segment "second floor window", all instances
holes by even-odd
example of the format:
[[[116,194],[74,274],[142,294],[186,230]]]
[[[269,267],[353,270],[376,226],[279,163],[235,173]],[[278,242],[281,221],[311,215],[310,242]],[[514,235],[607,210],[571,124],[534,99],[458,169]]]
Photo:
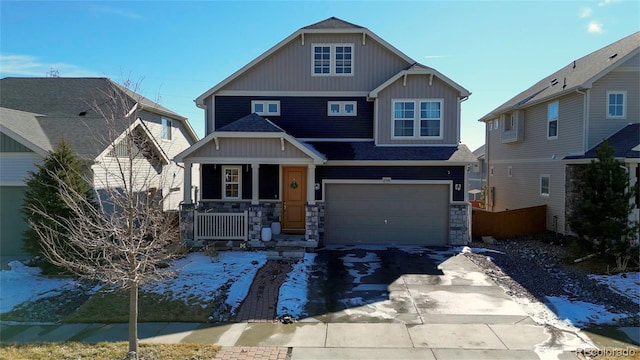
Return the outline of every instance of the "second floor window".
[[[422,99],[418,100],[398,100],[393,102],[393,137],[441,138],[442,134],[442,100],[435,100]]]
[[[280,116],[280,102],[272,100],[255,100],[251,102],[252,112],[259,115],[263,115]]]
[[[559,102],[554,102],[549,104],[548,105],[548,114],[547,139],[556,139],[558,136],[558,130],[559,108]]]
[[[625,118],[625,92],[607,92],[607,118]]]
[[[172,136],[171,131],[172,124],[170,119],[164,118],[162,118],[162,139],[165,140],[171,140]]]
[[[353,74],[353,44],[314,44],[312,47],[312,75],[317,76],[349,76]]]

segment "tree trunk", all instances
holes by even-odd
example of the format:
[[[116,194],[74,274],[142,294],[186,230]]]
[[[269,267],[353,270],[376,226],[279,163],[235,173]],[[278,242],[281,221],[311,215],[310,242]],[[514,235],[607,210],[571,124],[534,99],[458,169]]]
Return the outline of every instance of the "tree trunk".
[[[138,330],[137,326],[138,310],[138,285],[136,282],[132,282],[130,289],[130,299],[129,322],[129,358],[134,360],[138,358]]]

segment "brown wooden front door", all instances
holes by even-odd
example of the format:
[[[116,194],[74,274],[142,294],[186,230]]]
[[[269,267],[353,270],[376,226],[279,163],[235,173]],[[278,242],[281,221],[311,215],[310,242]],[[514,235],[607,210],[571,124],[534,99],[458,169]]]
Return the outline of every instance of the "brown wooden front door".
[[[283,175],[283,194],[282,217],[282,230],[286,233],[304,233],[306,221],[305,216],[307,197],[307,167],[282,167]]]

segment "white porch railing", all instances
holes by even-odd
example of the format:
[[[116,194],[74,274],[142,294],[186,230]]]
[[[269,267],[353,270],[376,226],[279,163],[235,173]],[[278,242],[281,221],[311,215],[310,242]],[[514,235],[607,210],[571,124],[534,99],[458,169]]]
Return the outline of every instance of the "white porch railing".
[[[206,213],[196,212],[194,218],[194,240],[241,240],[248,241],[248,211],[241,213]]]

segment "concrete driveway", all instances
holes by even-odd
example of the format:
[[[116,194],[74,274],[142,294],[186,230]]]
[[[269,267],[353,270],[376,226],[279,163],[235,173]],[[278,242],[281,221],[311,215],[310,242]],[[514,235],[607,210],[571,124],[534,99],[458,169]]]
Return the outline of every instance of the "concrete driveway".
[[[342,247],[327,247],[318,252],[309,283],[309,299],[306,310],[308,316],[300,321],[318,321],[328,323],[400,323],[409,325],[432,324],[469,324],[478,323],[501,324],[532,323],[523,309],[498,287],[475,265],[461,255],[457,256],[453,250],[443,248],[399,247],[395,248],[375,247]]]

